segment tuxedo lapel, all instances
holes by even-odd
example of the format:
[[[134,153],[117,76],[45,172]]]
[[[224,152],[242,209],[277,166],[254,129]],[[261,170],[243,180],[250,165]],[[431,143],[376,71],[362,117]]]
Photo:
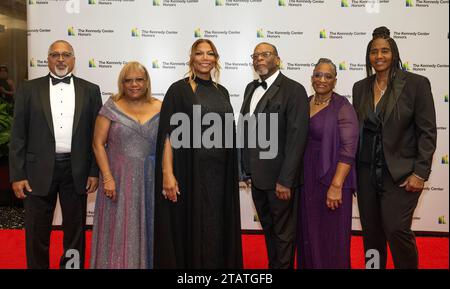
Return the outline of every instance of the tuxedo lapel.
[[[255,114],[260,113],[263,111],[267,104],[269,100],[273,98],[278,91],[281,83],[282,79],[284,76],[280,73],[273,83],[268,89],[258,104],[255,109]]]
[[[385,124],[393,110],[403,89],[405,84],[406,84],[406,81],[404,73],[400,70],[398,70],[395,78],[393,82],[393,87],[388,98],[388,100],[386,105],[386,109],[384,117],[383,124]]]
[[[53,124],[51,108],[50,99],[50,92],[49,87],[50,83],[49,76],[42,78],[42,82],[39,86],[39,95],[45,117],[51,132],[53,136],[54,135],[54,131]]]
[[[256,80],[251,83],[251,87],[247,90],[247,92],[244,96],[243,105],[242,103],[241,111],[240,111],[242,115],[244,115],[246,106],[248,106],[248,104],[251,100],[253,94],[256,88],[255,83],[258,80]]]
[[[73,124],[72,135],[74,135],[80,119],[83,105],[84,95],[84,89],[83,87],[75,76],[73,78],[74,83],[75,99],[75,108]]]

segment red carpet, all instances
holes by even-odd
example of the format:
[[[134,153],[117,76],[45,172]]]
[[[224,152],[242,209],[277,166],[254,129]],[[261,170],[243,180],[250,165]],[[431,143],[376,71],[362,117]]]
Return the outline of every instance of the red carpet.
[[[26,268],[25,247],[25,236],[23,230],[0,230],[0,269],[19,269]],[[417,242],[419,253],[419,267],[422,269],[449,269],[449,241],[448,237],[444,238],[430,237],[418,237]],[[262,235],[243,235],[244,267],[247,269],[262,269],[267,268],[267,257],[264,246],[264,239]],[[51,240],[50,263],[51,268],[58,268],[58,262],[62,252],[62,231],[53,231]],[[364,264],[362,244],[362,238],[358,236],[352,237],[351,254],[351,262],[352,268],[364,268]],[[87,247],[86,254],[90,257],[90,249],[91,231],[87,231]],[[390,257],[388,263],[388,268],[393,268],[392,260]]]

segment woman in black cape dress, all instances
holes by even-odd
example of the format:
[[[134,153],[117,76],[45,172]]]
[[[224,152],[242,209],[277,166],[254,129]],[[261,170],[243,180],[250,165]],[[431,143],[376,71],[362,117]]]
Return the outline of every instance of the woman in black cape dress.
[[[188,77],[172,84],[165,96],[160,115],[160,125],[157,137],[155,195],[155,223],[154,268],[201,269],[237,269],[242,268],[242,252],[239,195],[237,152],[236,148],[223,148],[217,149],[193,148],[193,105],[201,105],[203,114],[205,109],[223,115],[224,111],[218,112],[214,109],[232,111],[227,90],[219,84],[203,80],[197,77],[193,79]],[[173,173],[176,179],[180,193],[176,202],[169,201],[163,194],[163,179],[162,168],[164,144],[166,139],[177,126],[170,124],[170,118],[176,113],[180,112],[189,116],[190,124],[190,148],[172,148],[173,154]],[[198,45],[206,40],[199,40],[192,45],[191,62],[195,50]],[[194,93],[189,81],[195,81],[197,89]],[[221,127],[224,128],[224,120]],[[235,129],[233,125],[233,134]]]

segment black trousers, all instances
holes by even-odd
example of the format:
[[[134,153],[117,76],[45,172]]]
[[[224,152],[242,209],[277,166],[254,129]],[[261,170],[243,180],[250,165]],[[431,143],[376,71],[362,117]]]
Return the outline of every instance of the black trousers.
[[[370,168],[369,164],[360,163],[358,169],[358,186],[357,197],[361,223],[363,232],[363,239],[365,252],[371,249],[378,250],[380,258],[380,269],[386,268],[387,254],[387,242],[391,251],[395,268],[404,269],[414,269],[418,268],[418,254],[415,239],[415,235],[411,229],[413,214],[418,202],[421,193],[417,192],[408,192],[402,187],[398,187],[401,183],[395,183],[386,167],[382,169],[383,179],[382,190],[377,190],[371,181]],[[366,265],[369,260],[371,256],[366,256]]]
[[[64,252],[60,259],[60,268],[66,268],[66,264],[73,256],[72,251],[66,256],[68,250],[77,250],[79,257],[79,268],[84,268],[85,250],[85,227],[86,215],[87,195],[81,195],[76,193],[71,170],[71,163],[69,159],[62,161],[56,161],[50,190],[46,196],[37,196],[32,194],[28,194],[24,201],[25,215],[26,248],[27,262],[27,267],[31,269],[49,269],[49,254],[50,238],[52,227],[53,216],[58,194],[61,206],[63,222],[62,226],[64,234],[63,241]]]
[[[294,193],[289,201],[285,201],[278,199],[274,190],[261,190],[257,188],[252,183],[252,197],[264,232],[270,269],[290,269],[294,268],[295,245],[296,238],[297,210],[298,205],[297,198],[298,194]]]

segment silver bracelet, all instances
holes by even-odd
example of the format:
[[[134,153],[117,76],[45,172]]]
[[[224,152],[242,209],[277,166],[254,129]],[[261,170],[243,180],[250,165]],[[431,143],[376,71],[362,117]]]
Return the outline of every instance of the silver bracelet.
[[[413,171],[412,175],[413,175],[417,178],[423,181],[425,181],[425,179],[419,176],[415,173]]]

